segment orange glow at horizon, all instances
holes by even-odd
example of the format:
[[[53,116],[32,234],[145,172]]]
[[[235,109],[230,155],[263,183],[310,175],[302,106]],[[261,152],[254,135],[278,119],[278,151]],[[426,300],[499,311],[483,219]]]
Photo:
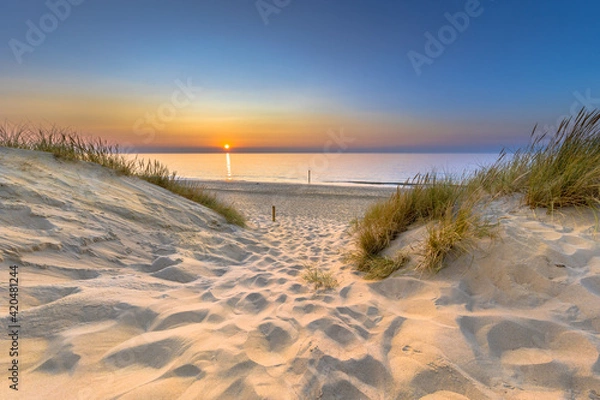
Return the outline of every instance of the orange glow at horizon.
[[[324,107],[324,112],[296,104],[294,96],[290,101],[284,95],[282,100],[276,96],[238,98],[232,94],[215,93],[215,101],[204,96],[186,108],[177,109],[175,115],[166,119],[158,115],[165,98],[155,93],[157,88],[123,82],[87,81],[80,87],[37,79],[33,82],[9,80],[0,76],[0,87],[7,90],[0,98],[0,119],[17,123],[25,121],[33,125],[55,124],[60,127],[72,128],[84,137],[98,137],[116,143],[149,149],[198,148],[226,152],[250,149],[327,149],[333,152],[382,146],[386,142],[386,147],[401,146],[454,145],[458,142],[468,143],[476,139],[490,125],[473,123],[458,126],[437,121],[377,112],[362,112],[352,109]],[[173,88],[167,85],[166,93]]]

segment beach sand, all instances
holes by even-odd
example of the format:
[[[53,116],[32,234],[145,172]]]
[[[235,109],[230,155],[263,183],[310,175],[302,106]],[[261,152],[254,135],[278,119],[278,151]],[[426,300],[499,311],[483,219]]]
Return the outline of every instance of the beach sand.
[[[597,220],[591,211],[567,209],[553,215],[520,207],[518,198],[496,200],[483,211],[498,224],[496,240],[483,239],[475,252],[449,260],[447,268],[434,276],[403,272],[379,282],[367,282],[342,258],[352,247],[349,220],[360,216],[369,205],[389,194],[386,188],[353,188],[219,182],[205,183],[221,198],[236,205],[249,219],[249,229],[232,226],[214,212],[138,179],[123,177],[93,164],[62,162],[45,153],[0,148],[0,288],[1,316],[0,363],[4,372],[0,398],[54,399],[600,399],[600,246]],[[10,265],[18,265],[19,283],[19,394],[9,389],[10,341],[8,336],[9,272]],[[316,291],[300,277],[308,264],[333,273],[340,285],[330,291]],[[272,205],[277,206],[277,221],[271,222]],[[408,231],[398,242],[415,233]]]

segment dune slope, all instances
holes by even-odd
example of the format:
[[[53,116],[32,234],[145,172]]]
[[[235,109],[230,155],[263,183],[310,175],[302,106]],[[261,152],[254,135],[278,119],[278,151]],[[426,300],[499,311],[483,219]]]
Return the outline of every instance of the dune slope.
[[[249,214],[251,227],[245,230],[230,225],[212,211],[142,181],[124,177],[92,164],[61,162],[49,154],[0,148],[0,291],[2,332],[8,332],[9,265],[19,265],[20,398],[43,399],[420,399],[600,399],[600,246],[595,219],[591,212],[571,210],[552,216],[521,208],[515,198],[494,202],[485,212],[499,222],[498,239],[481,243],[479,251],[455,259],[437,276],[395,275],[382,282],[366,282],[341,260],[351,241],[346,220],[331,218],[331,209],[316,215],[285,213],[274,224],[258,204]],[[307,262],[333,272],[341,284],[332,291],[316,292],[300,278]],[[8,366],[10,341],[4,333],[0,340],[0,364]],[[313,193],[305,200],[319,210],[319,197]],[[0,397],[12,395],[4,377]],[[273,194],[273,203],[285,198],[285,194]]]

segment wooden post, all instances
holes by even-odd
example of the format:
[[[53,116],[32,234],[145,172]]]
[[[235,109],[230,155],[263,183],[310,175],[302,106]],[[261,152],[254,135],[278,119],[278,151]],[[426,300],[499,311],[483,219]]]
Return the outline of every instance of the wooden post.
[[[308,170],[308,184],[312,183],[311,182],[311,172],[312,171]]]
[[[275,222],[276,220],[276,210],[275,206],[272,206],[272,221]]]

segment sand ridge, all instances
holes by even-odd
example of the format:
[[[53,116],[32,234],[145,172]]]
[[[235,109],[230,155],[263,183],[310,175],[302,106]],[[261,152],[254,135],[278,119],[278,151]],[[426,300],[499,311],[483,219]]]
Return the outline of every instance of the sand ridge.
[[[289,192],[266,187],[258,194],[245,189],[216,192],[235,203],[250,217],[250,230],[227,225],[222,216],[138,179],[126,178],[91,164],[62,162],[45,153],[0,149],[0,298],[7,299],[8,265],[19,264],[22,326],[21,387],[19,398],[72,399],[421,399],[600,399],[600,247],[595,220],[591,212],[570,210],[550,216],[519,207],[518,198],[495,201],[485,211],[498,222],[499,239],[482,243],[476,254],[457,257],[437,276],[400,274],[379,282],[365,282],[342,258],[351,245],[348,221],[383,194],[366,188],[362,195]],[[334,272],[340,284],[335,290],[316,292],[300,278],[307,263]],[[276,203],[282,212],[273,224],[269,207]],[[8,319],[3,314],[1,330],[7,331]],[[0,360],[5,366],[9,356],[2,350]],[[0,349],[8,349],[8,340],[1,338]]]

